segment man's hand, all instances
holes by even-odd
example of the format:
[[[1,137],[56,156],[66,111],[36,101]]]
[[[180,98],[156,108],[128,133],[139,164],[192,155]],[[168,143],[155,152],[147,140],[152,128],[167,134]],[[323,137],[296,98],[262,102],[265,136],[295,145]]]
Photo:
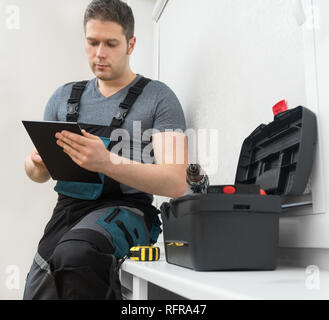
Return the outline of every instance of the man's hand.
[[[34,148],[25,161],[25,170],[27,174],[30,179],[36,182],[41,183],[48,181],[50,179],[50,175],[43,161],[36,148]]]
[[[57,139],[57,144],[62,147],[64,152],[68,154],[74,162],[78,164],[81,167],[90,171],[102,173],[107,164],[110,160],[110,152],[106,148],[103,142],[99,137],[82,130],[83,136],[73,133],[67,131],[57,132],[55,136],[58,140]]]
[[[42,171],[47,171],[47,169],[41,157],[36,148],[34,148],[30,155],[30,157],[34,165]]]

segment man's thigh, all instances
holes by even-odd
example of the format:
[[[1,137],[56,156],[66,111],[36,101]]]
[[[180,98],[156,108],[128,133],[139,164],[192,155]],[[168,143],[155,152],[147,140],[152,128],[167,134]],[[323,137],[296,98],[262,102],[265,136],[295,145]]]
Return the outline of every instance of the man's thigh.
[[[150,234],[145,222],[144,213],[140,210],[136,208],[124,206],[113,206],[110,207],[99,209],[92,212],[87,215],[71,229],[71,231],[75,230],[88,229],[98,232],[108,239],[108,240],[114,249],[116,258],[120,259],[128,254],[130,246],[143,245],[148,245],[150,241]]]

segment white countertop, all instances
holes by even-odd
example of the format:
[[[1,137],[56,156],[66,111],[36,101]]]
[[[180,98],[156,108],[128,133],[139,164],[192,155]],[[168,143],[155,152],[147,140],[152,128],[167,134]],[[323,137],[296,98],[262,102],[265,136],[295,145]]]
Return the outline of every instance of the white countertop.
[[[171,291],[186,298],[194,300],[246,299],[295,299],[299,300],[306,299],[329,299],[329,270],[320,270],[319,277],[319,289],[314,288],[310,289],[308,285],[311,281],[310,277],[305,268],[279,267],[273,271],[220,271],[200,272],[170,264],[165,261],[165,256],[163,246],[157,244],[160,248],[160,261],[142,262],[127,260],[122,264],[122,270],[161,287]]]

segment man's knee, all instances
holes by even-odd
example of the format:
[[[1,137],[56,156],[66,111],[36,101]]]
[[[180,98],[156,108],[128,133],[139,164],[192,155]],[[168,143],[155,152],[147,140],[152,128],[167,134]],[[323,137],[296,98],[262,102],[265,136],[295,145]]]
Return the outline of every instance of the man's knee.
[[[112,259],[112,255],[114,251],[112,244],[101,234],[93,230],[85,229],[76,229],[70,231],[64,235],[64,237],[60,240],[55,249],[50,260],[51,267],[52,271],[65,268],[75,267],[90,266],[96,262],[101,262],[102,258],[106,258],[106,260]]]
[[[84,265],[88,265],[88,260],[90,259],[88,255],[88,251],[90,250],[91,245],[87,242],[76,240],[68,240],[57,245],[55,249],[51,258],[51,262],[54,269],[57,269],[69,267],[79,267]]]

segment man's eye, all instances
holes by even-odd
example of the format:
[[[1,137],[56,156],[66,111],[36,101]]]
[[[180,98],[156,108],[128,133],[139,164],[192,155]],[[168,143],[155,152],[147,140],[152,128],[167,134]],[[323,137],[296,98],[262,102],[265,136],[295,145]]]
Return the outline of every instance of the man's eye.
[[[90,42],[89,43],[91,46],[95,46],[99,44],[95,42]]]
[[[108,46],[112,48],[116,46],[115,44],[108,44]]]

